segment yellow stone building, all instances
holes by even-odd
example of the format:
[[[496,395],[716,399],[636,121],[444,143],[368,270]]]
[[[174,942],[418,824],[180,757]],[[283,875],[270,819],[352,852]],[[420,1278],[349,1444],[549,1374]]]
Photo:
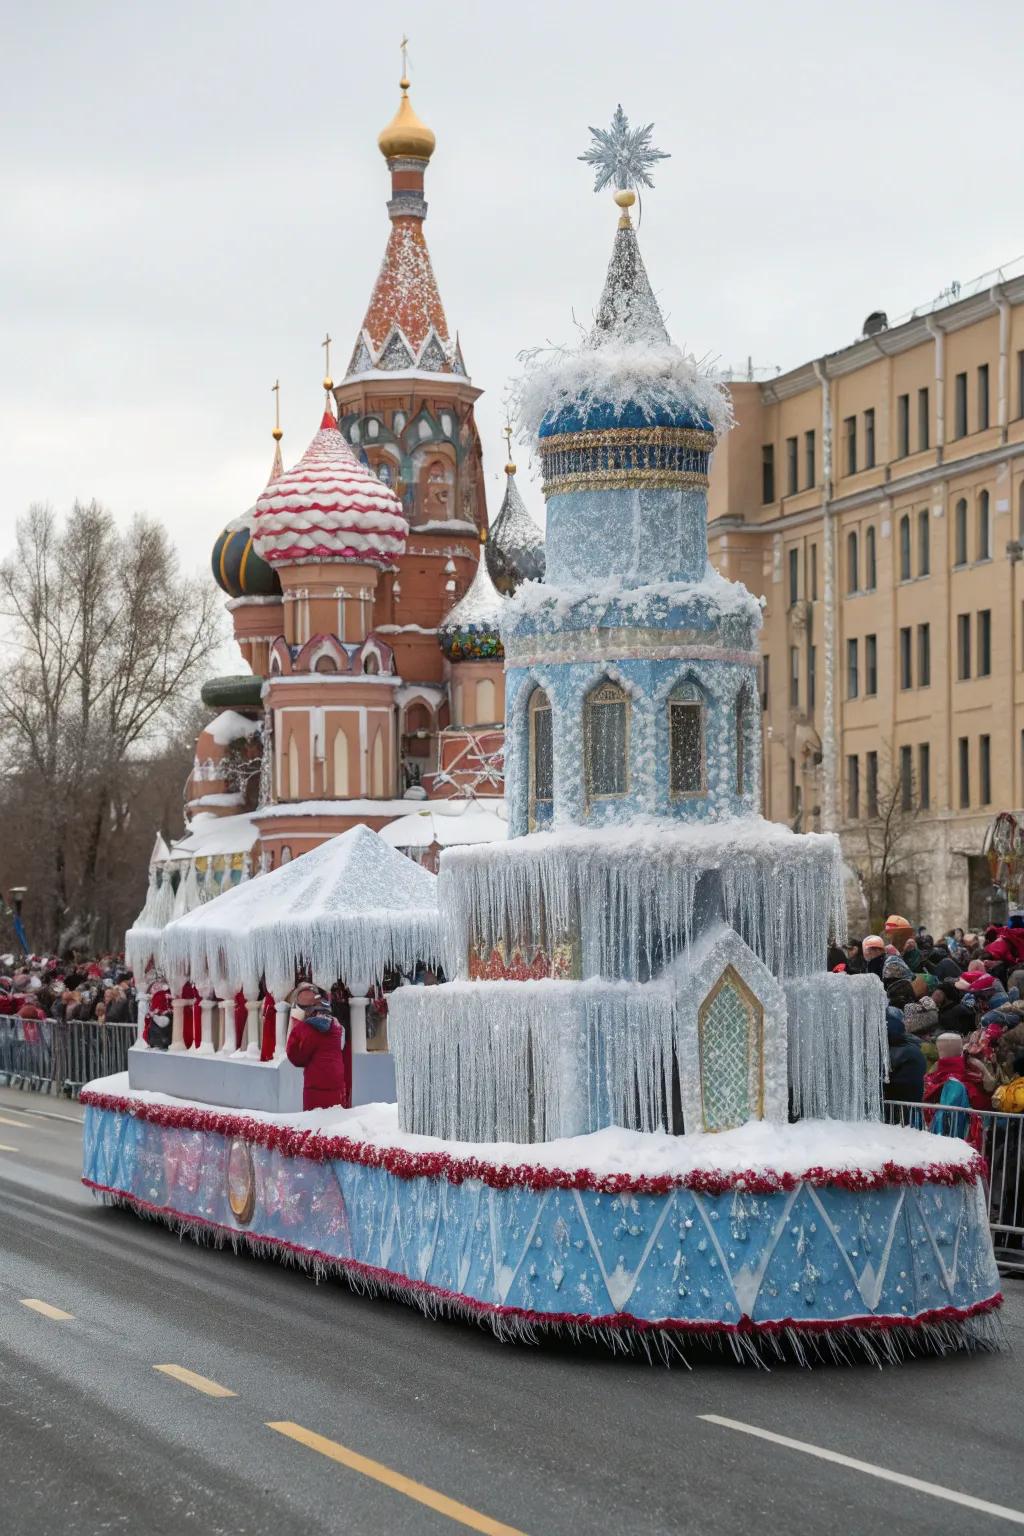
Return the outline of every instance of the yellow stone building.
[[[763,382],[735,381],[732,386],[737,425],[714,454],[709,497],[709,547],[716,567],[763,596],[764,814],[806,830],[838,830],[851,871],[850,904],[854,932],[888,904],[934,928],[987,920],[992,889],[983,852],[985,831],[999,810],[1016,810],[1024,800],[1024,574],[1017,574],[1024,541],[1024,273],[983,282],[968,298],[954,292],[891,328],[879,312],[868,317],[860,341]]]

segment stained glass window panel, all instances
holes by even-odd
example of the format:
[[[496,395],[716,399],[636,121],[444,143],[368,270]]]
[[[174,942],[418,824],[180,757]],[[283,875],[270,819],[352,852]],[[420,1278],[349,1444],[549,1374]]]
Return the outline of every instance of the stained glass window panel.
[[[703,704],[695,701],[673,701],[670,705],[670,792],[674,797],[704,793],[705,787]]]
[[[628,705],[625,694],[616,684],[604,684],[589,696],[586,712],[586,746],[589,796],[595,798],[624,795],[628,788],[627,754],[628,736]]]
[[[733,973],[727,972],[701,1010],[699,1025],[701,1094],[705,1129],[711,1131],[731,1129],[760,1114],[760,1105],[751,1101],[752,1067],[755,1074],[760,1072],[761,1012],[759,1005],[744,993]]]

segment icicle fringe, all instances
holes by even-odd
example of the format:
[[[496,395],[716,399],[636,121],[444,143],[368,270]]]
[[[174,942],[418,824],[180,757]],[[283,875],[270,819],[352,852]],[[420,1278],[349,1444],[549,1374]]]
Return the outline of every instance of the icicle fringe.
[[[790,1098],[792,1111],[797,1118],[829,1118],[847,1121],[880,1120],[882,1115],[882,1086],[888,1075],[889,1060],[884,988],[876,975],[825,975],[786,980]]]

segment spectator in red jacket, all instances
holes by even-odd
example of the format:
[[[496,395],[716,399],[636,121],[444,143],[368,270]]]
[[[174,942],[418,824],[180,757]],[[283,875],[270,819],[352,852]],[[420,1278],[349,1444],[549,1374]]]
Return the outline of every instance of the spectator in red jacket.
[[[934,1103],[940,1100],[944,1084],[951,1078],[962,1084],[971,1107],[978,1110],[991,1110],[991,1094],[995,1087],[997,1080],[984,1061],[975,1056],[965,1057],[963,1053],[963,1041],[960,1036],[951,1033],[939,1035],[937,1042],[938,1060],[924,1079],[924,1102]]]
[[[340,1023],[333,1017],[328,996],[322,989],[307,982],[299,985],[293,994],[292,1021],[285,1052],[292,1064],[303,1069],[303,1110],[347,1105],[349,1097],[344,1055],[345,1033]]]

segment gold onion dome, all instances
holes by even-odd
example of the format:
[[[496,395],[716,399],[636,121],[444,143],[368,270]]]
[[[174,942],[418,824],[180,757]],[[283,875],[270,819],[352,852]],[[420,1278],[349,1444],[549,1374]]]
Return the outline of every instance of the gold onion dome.
[[[409,80],[404,74],[400,82],[402,94],[398,110],[394,118],[378,135],[378,146],[385,158],[406,157],[427,160],[432,156],[436,142],[434,133],[419,118],[413,108],[408,95]]]

